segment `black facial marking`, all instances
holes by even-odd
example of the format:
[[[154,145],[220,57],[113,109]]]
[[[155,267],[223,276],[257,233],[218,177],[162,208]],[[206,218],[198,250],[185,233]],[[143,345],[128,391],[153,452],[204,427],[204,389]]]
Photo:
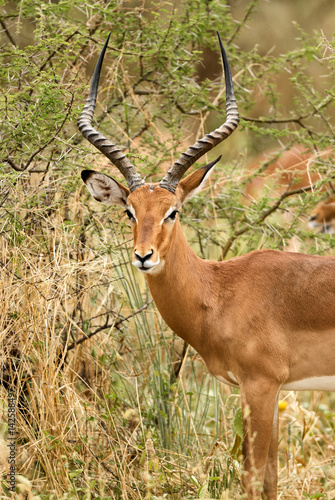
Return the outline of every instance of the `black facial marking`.
[[[130,220],[133,219],[134,219],[134,217],[132,213],[127,209],[126,209],[124,213],[127,215]]]
[[[179,211],[178,210],[174,210],[165,220],[168,220],[169,219],[174,221],[176,217],[177,213],[179,213]]]

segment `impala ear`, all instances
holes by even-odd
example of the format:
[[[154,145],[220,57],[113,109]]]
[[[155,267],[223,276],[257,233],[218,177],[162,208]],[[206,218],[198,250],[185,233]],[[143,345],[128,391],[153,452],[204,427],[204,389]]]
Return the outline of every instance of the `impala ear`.
[[[130,193],[129,189],[114,179],[104,174],[90,170],[84,170],[81,174],[82,180],[83,180],[92,196],[98,201],[108,205],[116,204],[125,207],[127,198]]]
[[[201,191],[210,175],[214,166],[221,158],[221,156],[209,164],[208,164],[196,170],[180,181],[176,189],[175,193],[179,200],[183,203]]]

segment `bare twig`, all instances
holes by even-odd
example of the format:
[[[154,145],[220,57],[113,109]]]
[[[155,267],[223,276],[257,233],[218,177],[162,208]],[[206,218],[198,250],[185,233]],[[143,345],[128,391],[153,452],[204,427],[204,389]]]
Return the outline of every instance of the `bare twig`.
[[[171,374],[170,381],[171,383],[175,382],[178,378],[187,352],[188,344],[186,341],[184,341],[183,346],[182,352],[179,359],[175,364],[173,368],[173,372]]]
[[[0,19],[0,24],[7,36],[11,43],[15,46],[17,46],[17,45],[9,31],[3,19]]]
[[[91,338],[97,334],[98,333],[106,329],[115,327],[116,328],[117,328],[124,322],[135,316],[143,311],[149,307],[149,305],[154,301],[152,300],[151,300],[148,302],[141,308],[128,316],[117,321],[109,324],[108,322],[104,323],[106,324],[99,327],[98,327],[92,332],[82,337],[68,346],[66,350],[66,352],[73,349],[78,345]]]
[[[251,2],[242,21],[238,23],[238,25],[236,29],[230,38],[227,42],[227,46],[229,47],[230,45],[236,37],[242,28],[243,28],[251,14],[258,2],[257,0]]]

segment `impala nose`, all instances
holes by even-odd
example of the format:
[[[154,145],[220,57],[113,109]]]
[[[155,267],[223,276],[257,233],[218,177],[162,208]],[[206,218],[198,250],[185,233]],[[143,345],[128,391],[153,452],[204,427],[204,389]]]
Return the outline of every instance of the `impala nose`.
[[[143,266],[146,261],[150,259],[150,258],[153,254],[153,249],[151,249],[151,251],[145,255],[144,256],[140,255],[135,249],[134,253],[137,259],[141,262],[142,266]]]

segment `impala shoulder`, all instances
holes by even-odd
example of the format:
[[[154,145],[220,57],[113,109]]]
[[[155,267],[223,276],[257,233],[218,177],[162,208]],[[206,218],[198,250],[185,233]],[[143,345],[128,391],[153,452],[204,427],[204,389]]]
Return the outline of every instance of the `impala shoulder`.
[[[264,265],[269,262],[273,263],[277,261],[278,263],[283,259],[285,259],[285,253],[277,250],[267,249],[258,250],[252,251],[243,255],[232,258],[230,261],[231,262],[249,265],[254,264],[252,263],[258,264],[262,264]]]

